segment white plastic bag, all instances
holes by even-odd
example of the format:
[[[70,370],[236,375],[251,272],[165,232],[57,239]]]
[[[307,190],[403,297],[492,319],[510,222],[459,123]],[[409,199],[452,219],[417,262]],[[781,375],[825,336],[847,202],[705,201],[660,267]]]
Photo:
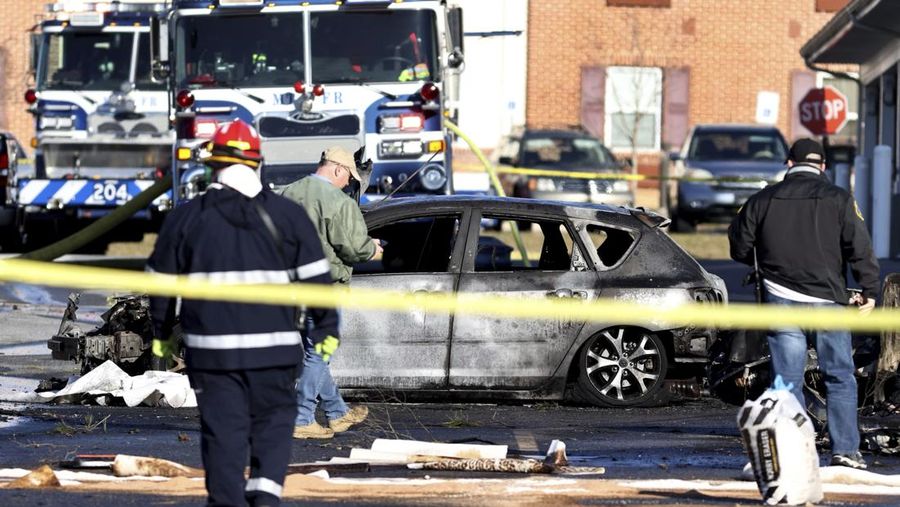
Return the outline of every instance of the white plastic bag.
[[[777,375],[774,386],[766,390],[758,399],[745,402],[738,414],[737,421],[759,490],[766,504],[772,505],[780,503],[794,505],[821,501],[823,497],[819,468],[819,460],[815,446],[815,430],[803,407],[790,390],[790,386],[785,386],[781,377]]]

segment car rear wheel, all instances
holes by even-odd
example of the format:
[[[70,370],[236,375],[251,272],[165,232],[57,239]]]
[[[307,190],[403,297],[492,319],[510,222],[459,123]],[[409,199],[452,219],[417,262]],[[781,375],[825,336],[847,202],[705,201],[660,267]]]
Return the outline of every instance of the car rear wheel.
[[[659,405],[665,402],[661,393],[667,369],[667,355],[662,341],[654,334],[638,328],[628,327],[613,327],[596,334],[585,343],[578,357],[578,375],[574,390],[576,397],[582,401],[601,406],[614,407]]]

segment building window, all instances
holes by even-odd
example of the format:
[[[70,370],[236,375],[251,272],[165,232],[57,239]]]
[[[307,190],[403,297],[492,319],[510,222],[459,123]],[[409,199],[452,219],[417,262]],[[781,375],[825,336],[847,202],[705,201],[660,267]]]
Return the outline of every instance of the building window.
[[[849,79],[836,77],[826,73],[820,72],[816,74],[816,83],[818,88],[830,85],[842,93],[847,99],[847,121],[842,129],[830,138],[833,143],[839,143],[856,144],[857,128],[859,117],[859,88],[855,82]],[[850,73],[851,76],[856,77],[856,73]]]
[[[848,4],[850,0],[816,0],[816,12],[836,12],[840,10]]]
[[[607,6],[612,7],[671,7],[671,0],[607,0]]]
[[[606,88],[605,139],[606,145],[614,149],[656,150],[660,148],[662,69],[653,67],[607,67]]]

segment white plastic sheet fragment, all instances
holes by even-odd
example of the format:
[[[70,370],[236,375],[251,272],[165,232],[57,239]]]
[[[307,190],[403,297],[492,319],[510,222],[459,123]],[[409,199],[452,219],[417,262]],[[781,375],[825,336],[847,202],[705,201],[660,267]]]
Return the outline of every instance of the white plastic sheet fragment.
[[[196,396],[189,384],[187,376],[178,373],[157,371],[149,371],[137,376],[131,377],[111,361],[107,361],[79,378],[74,376],[64,388],[56,392],[24,393],[15,395],[8,401],[35,402],[47,402],[73,396],[85,395],[96,397],[99,404],[106,404],[102,397],[104,395],[122,399],[125,404],[130,407],[141,405],[158,407],[185,408],[197,406]]]

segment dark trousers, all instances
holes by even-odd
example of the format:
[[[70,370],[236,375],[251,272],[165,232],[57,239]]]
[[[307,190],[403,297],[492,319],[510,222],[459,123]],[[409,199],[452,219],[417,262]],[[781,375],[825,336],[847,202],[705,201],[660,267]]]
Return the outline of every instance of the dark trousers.
[[[280,367],[267,369],[228,371],[194,370],[189,372],[191,383],[196,392],[201,419],[201,449],[206,478],[208,505],[221,506],[276,506],[280,504],[281,491],[291,452],[293,426],[297,411],[295,385],[296,367]],[[250,460],[250,480],[245,480],[244,473],[248,455]]]

